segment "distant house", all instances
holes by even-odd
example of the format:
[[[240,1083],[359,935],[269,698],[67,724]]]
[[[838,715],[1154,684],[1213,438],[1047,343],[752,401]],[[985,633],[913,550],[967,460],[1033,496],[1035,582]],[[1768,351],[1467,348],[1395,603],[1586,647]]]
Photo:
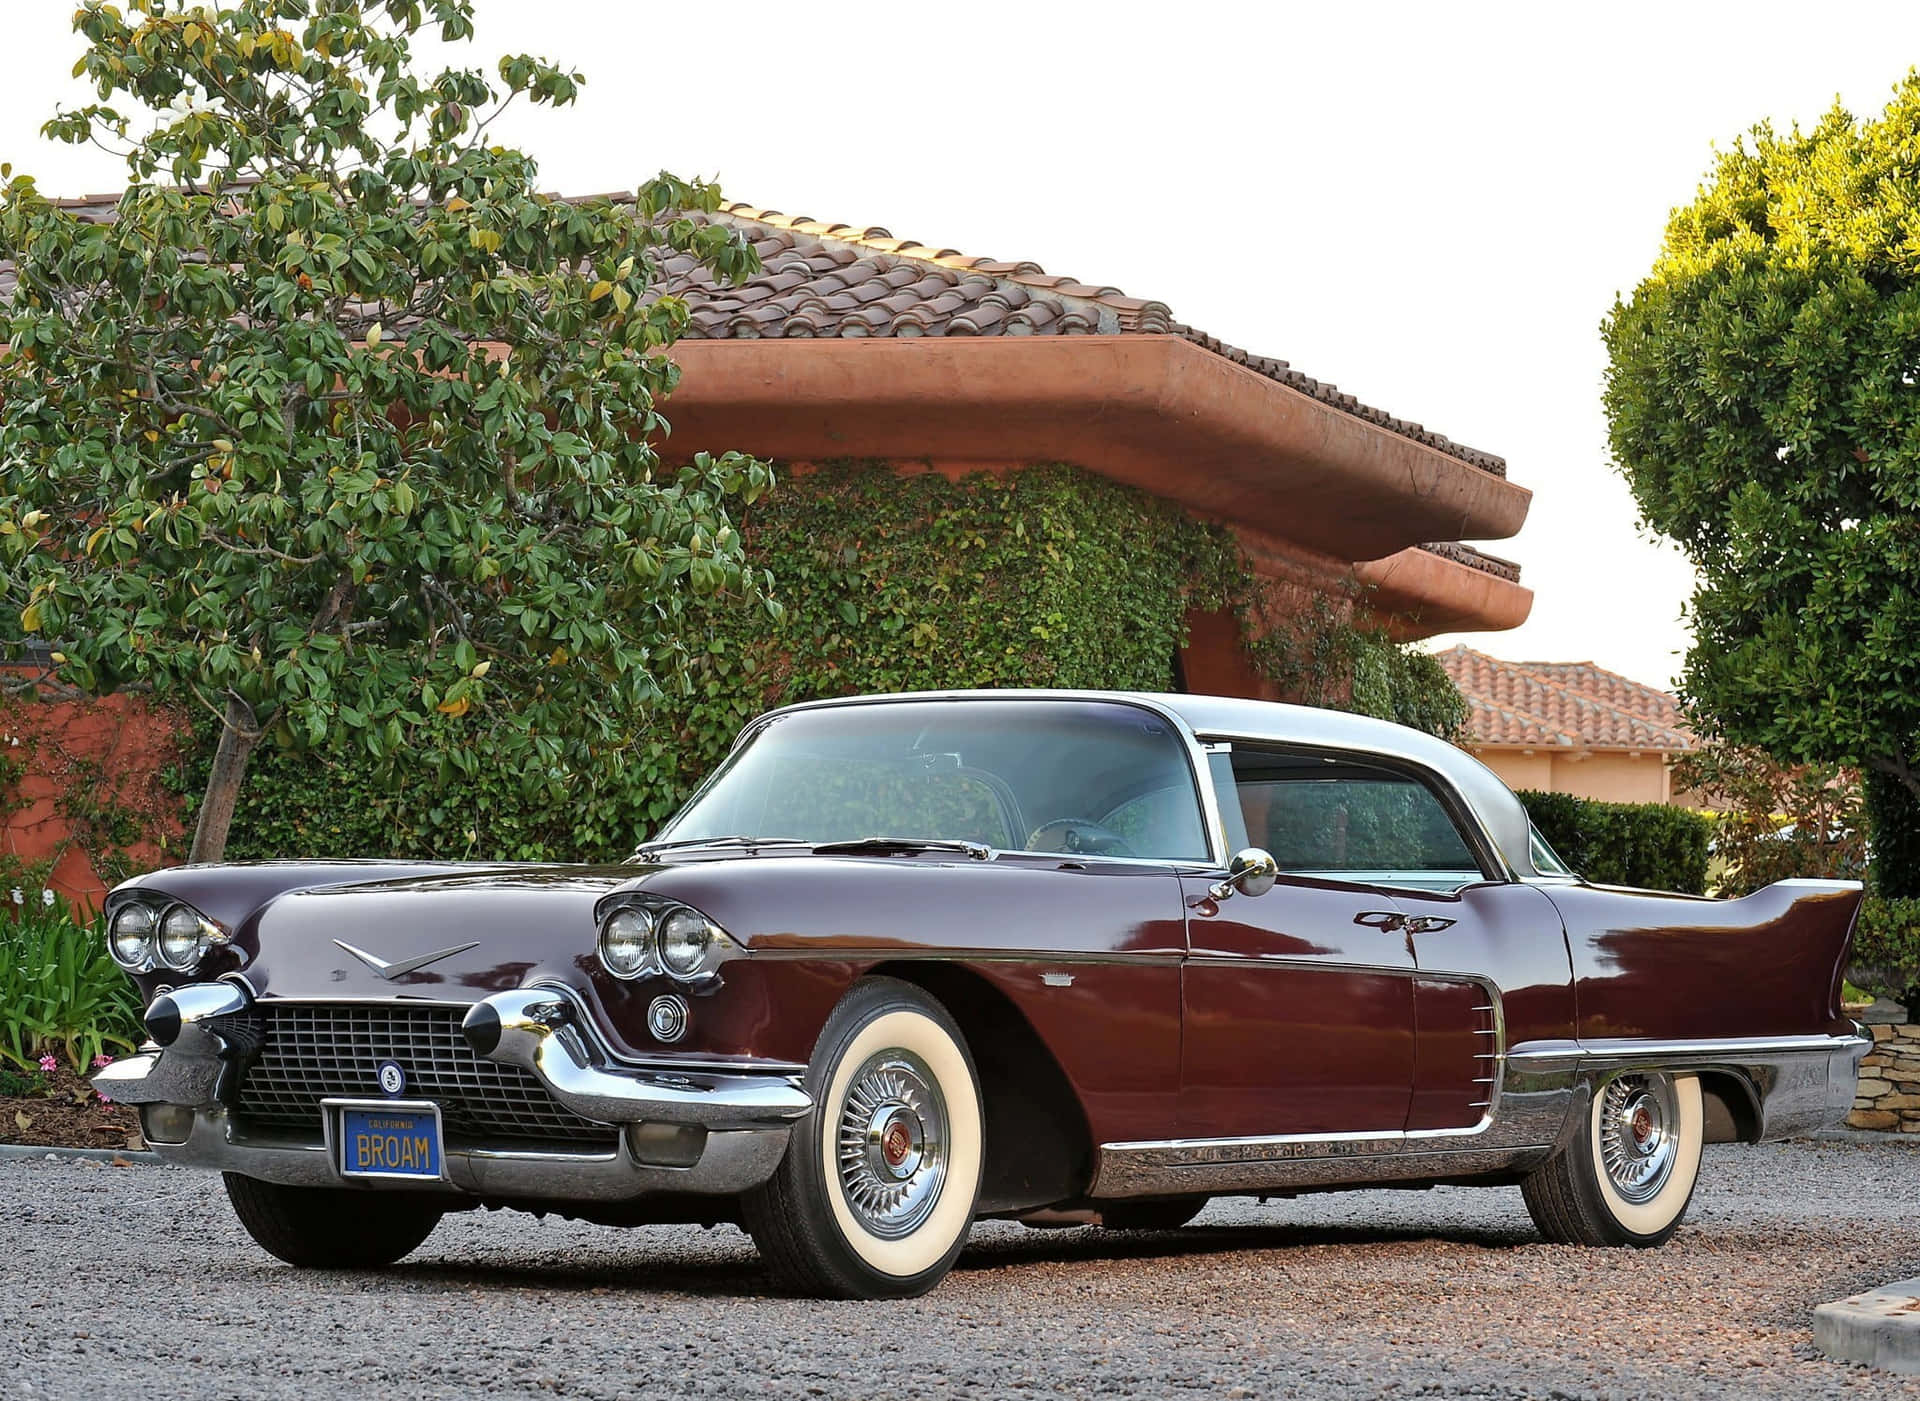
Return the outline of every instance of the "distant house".
[[[1671,763],[1698,744],[1670,694],[1585,662],[1560,663],[1503,661],[1461,645],[1436,655],[1470,705],[1462,743],[1513,788],[1560,792],[1607,801],[1674,803],[1684,800],[1671,782]]]

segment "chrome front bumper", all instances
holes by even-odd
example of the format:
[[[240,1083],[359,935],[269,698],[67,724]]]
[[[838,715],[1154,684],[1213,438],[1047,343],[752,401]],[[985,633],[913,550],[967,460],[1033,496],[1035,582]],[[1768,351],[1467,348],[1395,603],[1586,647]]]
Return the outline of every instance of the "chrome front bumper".
[[[730,1196],[765,1182],[784,1156],[792,1125],[813,1108],[794,1075],[765,1072],[688,1070],[621,1062],[612,1054],[571,992],[555,986],[498,993],[472,1006],[462,1029],[475,1054],[529,1070],[556,1102],[576,1115],[620,1130],[613,1152],[556,1151],[501,1145],[446,1144],[443,1180],[343,1179],[317,1124],[312,1142],[241,1123],[229,1108],[238,1074],[243,1074],[251,996],[236,983],[190,985],[156,1001],[147,1018],[157,1044],[104,1068],[93,1077],[94,1086],[118,1102],[142,1106],[150,1146],[166,1161],[294,1185],[454,1191],[501,1199],[611,1201],[659,1193]],[[177,1106],[163,1117],[153,1112],[155,1106]]]

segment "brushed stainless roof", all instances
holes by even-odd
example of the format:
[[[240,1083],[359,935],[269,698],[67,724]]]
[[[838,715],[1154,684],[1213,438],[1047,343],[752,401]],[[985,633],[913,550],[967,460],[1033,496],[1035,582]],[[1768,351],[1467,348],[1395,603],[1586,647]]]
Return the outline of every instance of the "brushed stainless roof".
[[[1446,741],[1407,726],[1352,713],[1269,701],[1192,694],[1052,689],[1005,689],[898,693],[844,697],[804,702],[777,710],[749,725],[742,738],[771,716],[806,709],[896,701],[1109,700],[1146,705],[1170,717],[1198,741],[1247,741],[1382,758],[1419,768],[1455,795],[1517,878],[1536,875],[1531,849],[1531,823],[1524,807],[1502,780],[1472,755]]]

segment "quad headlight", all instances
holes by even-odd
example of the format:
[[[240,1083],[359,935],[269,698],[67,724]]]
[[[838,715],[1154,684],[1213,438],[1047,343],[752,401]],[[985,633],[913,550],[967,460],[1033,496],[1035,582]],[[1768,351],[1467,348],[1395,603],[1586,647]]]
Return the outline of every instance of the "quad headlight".
[[[144,973],[163,968],[185,973],[194,972],[215,945],[227,942],[226,932],[186,904],[177,902],[155,903],[137,898],[122,905],[112,916],[109,931],[109,952],[116,963],[131,972]]]
[[[599,948],[601,960],[608,971],[621,978],[634,978],[647,971],[655,952],[653,919],[647,910],[629,907],[615,911],[602,926]]]
[[[705,917],[688,908],[682,907],[671,911],[661,923],[658,941],[661,964],[670,975],[683,979],[693,978],[705,971],[708,957],[714,946],[717,932]]]
[[[664,903],[653,905],[625,904],[609,912],[601,924],[598,945],[599,960],[609,973],[626,980],[662,973],[684,984],[702,984],[712,977],[730,946],[728,936],[702,914],[686,905]]]

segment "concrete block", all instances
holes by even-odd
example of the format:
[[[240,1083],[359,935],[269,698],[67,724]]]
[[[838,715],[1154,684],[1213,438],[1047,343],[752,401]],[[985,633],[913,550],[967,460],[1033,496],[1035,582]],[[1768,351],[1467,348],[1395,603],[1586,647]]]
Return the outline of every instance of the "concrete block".
[[[1881,1288],[1815,1307],[1813,1330],[1815,1344],[1831,1356],[1895,1372],[1920,1374],[1920,1277],[1893,1282]]]

